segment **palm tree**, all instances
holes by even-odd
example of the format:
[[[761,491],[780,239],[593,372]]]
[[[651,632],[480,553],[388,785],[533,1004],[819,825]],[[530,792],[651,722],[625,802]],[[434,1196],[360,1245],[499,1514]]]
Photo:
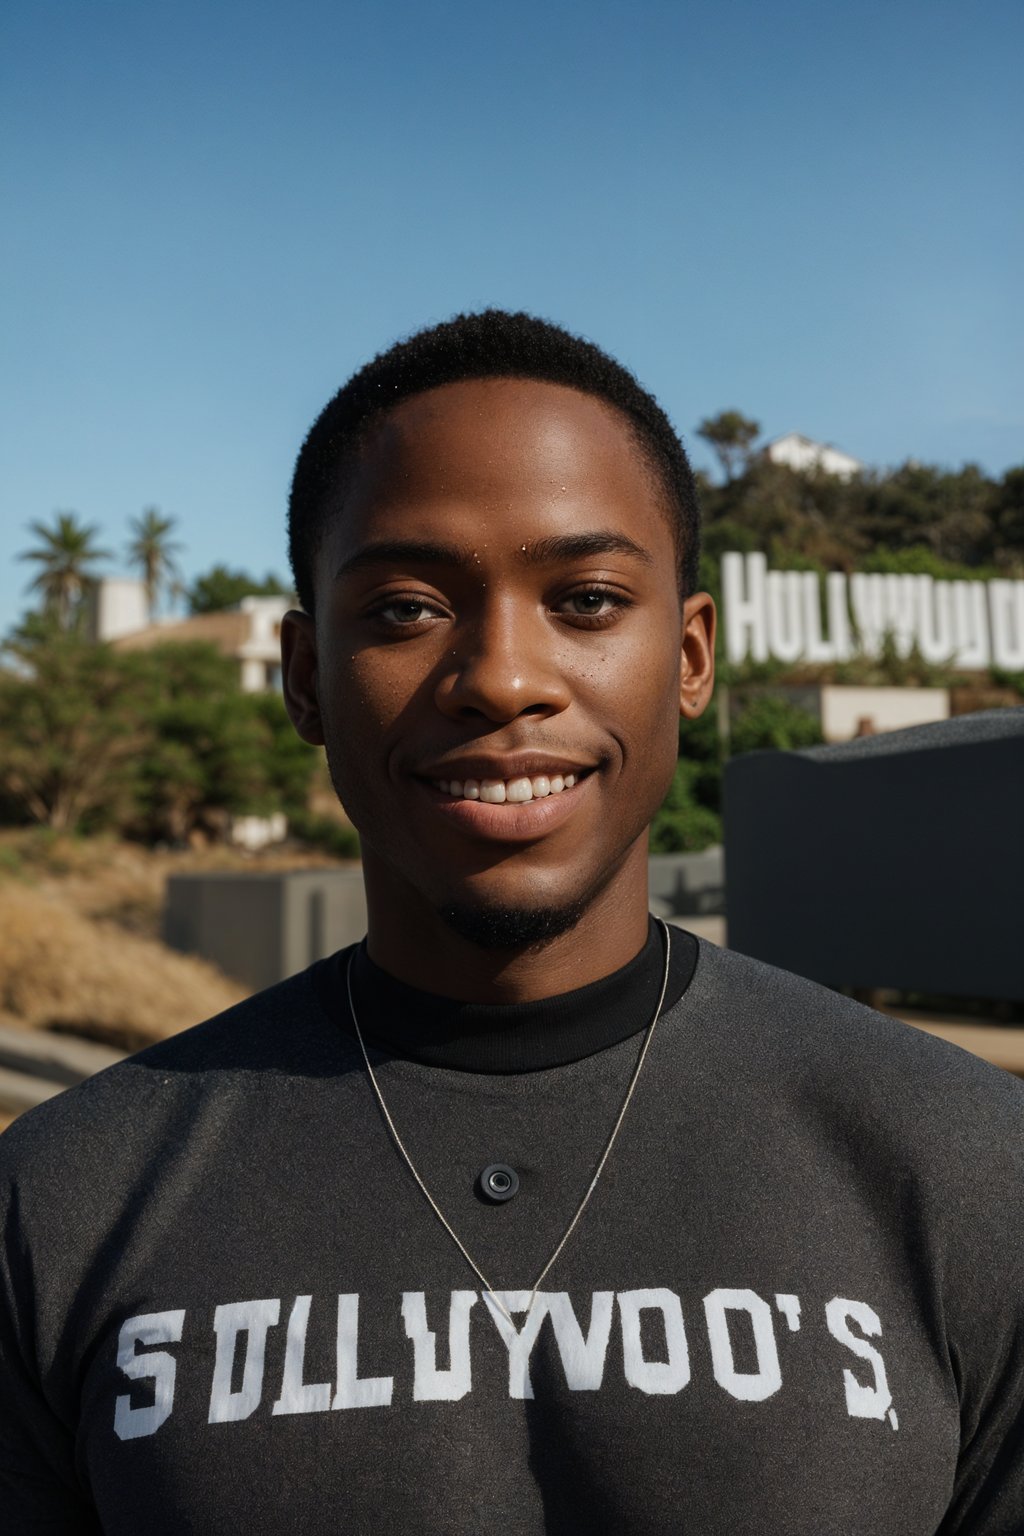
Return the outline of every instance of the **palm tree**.
[[[71,629],[84,592],[93,579],[91,568],[97,561],[110,558],[109,551],[96,548],[93,542],[98,528],[80,522],[75,512],[56,512],[52,528],[37,519],[27,527],[39,542],[39,547],[22,552],[19,558],[38,562],[41,568],[30,583],[30,589],[41,592],[45,612],[55,617],[60,628],[65,631]]]
[[[151,506],[144,509],[140,516],[129,520],[129,526],[134,536],[126,551],[129,563],[139,568],[142,574],[149,614],[152,620],[161,588],[166,585],[173,590],[180,588],[181,574],[173,556],[184,546],[168,537],[176,523],[175,517],[162,515],[157,507]]]

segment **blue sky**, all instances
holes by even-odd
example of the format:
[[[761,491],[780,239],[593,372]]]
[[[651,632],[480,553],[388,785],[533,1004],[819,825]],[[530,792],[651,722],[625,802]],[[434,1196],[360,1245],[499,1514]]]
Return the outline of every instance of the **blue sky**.
[[[26,522],[68,508],[99,526],[106,546],[122,550],[128,518],[150,503],[177,517],[189,576],[220,562],[284,574],[284,507],[292,461],[306,429],[328,396],[368,356],[419,325],[486,304],[528,308],[590,336],[624,360],[658,396],[702,464],[711,462],[693,430],[702,416],[733,406],[759,419],[767,436],[800,429],[882,467],[910,457],[952,465],[974,460],[994,474],[1024,459],[1021,166],[1024,120],[1019,78],[1024,12],[1017,0],[614,2],[318,4],[223,0],[8,0],[0,83],[6,384],[0,464],[0,630],[24,607]]]

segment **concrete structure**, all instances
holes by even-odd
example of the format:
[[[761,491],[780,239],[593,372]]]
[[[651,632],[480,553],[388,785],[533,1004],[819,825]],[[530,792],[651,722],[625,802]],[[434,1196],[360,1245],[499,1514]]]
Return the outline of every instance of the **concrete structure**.
[[[890,687],[867,687],[843,685],[822,685],[818,691],[820,716],[824,738],[829,743],[843,742],[862,735],[892,731],[948,719],[951,714],[949,689],[940,688]]]
[[[786,465],[798,471],[818,470],[844,480],[848,480],[863,471],[865,466],[861,461],[829,445],[817,442],[799,433],[791,432],[769,442],[763,450],[764,456],[772,462]]]
[[[366,929],[366,909],[361,867],[271,872],[209,872],[169,877],[163,925],[164,941],[178,950],[200,955],[254,990],[275,983],[364,936]],[[656,856],[650,860],[650,893],[655,910],[686,923],[687,915],[699,920],[722,912],[724,896],[723,856],[721,846],[700,853]]]
[[[163,929],[164,942],[181,951],[198,954],[253,990],[269,986],[362,937],[366,931],[366,910],[361,868],[348,868],[249,873],[219,872],[171,876],[168,882]]]
[[[131,650],[149,649],[167,643],[207,642],[238,662],[241,687],[247,693],[281,689],[280,626],[283,614],[296,605],[293,596],[246,596],[236,608],[178,619],[164,619],[151,625],[143,619],[141,626],[124,628],[128,618],[136,609],[127,588],[141,588],[141,583],[106,581],[97,584],[97,623],[91,638],[111,641],[116,649]],[[106,596],[106,588],[115,589]]]
[[[969,715],[931,725],[798,752],[756,752],[731,759],[724,775],[729,947],[833,986],[890,989],[940,996],[1024,1000],[1024,912],[1020,876],[1024,852],[1024,706]]]
[[[652,855],[649,859],[649,892],[653,908],[667,916],[677,916],[681,918],[722,914],[725,909],[725,873],[722,845],[715,845],[699,853]]]

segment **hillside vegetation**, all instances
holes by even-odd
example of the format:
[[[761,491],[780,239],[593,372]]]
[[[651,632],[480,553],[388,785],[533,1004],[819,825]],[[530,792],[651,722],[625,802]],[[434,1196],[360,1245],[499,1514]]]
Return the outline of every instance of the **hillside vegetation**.
[[[242,999],[249,990],[202,960],[167,948],[158,938],[167,876],[173,872],[238,867],[262,869],[328,861],[282,849],[256,858],[225,848],[202,852],[151,850],[107,837],[53,838],[37,831],[0,833],[0,1022],[19,1027],[63,1031],[132,1051],[193,1025]]]

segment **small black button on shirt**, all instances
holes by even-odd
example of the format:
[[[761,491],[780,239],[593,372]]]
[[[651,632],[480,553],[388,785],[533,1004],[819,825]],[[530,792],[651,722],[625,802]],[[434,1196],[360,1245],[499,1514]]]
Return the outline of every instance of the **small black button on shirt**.
[[[23,1117],[0,1140],[4,1245],[0,1270],[0,1524],[5,1532],[170,1536],[186,1531],[538,1536],[541,1532],[801,1536],[1007,1536],[1024,1531],[1024,1086],[973,1058],[814,985],[673,931],[669,994],[623,1127],[587,1210],[529,1309],[530,1288],[565,1232],[615,1122],[661,983],[659,931],[623,977],[499,1018],[404,988],[354,953],[353,993],[386,1104],[431,1194],[496,1290],[488,1293],[424,1199],[384,1125],[345,1009],[345,953],[103,1073]],[[504,1203],[481,1199],[476,1180],[497,1161],[515,1170],[520,1190]]]

